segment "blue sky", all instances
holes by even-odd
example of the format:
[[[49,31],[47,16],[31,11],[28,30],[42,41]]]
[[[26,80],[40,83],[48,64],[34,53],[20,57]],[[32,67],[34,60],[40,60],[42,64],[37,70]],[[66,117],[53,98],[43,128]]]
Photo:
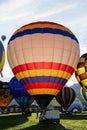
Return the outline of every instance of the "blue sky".
[[[69,28],[76,36],[79,42],[80,46],[80,55],[81,55],[87,52],[87,43],[86,39],[87,31],[87,0],[48,0],[0,0],[0,36],[4,33],[7,37],[6,41],[3,43],[6,51],[7,51],[7,47],[8,41],[11,36],[15,30],[16,30],[22,26],[31,22],[40,21],[50,21],[58,23],[63,25]],[[6,61],[4,66],[3,73],[4,76],[1,80],[9,82],[9,81],[13,76],[6,57]],[[76,81],[74,74],[70,79],[67,84],[69,86],[75,83],[77,83],[77,79]]]

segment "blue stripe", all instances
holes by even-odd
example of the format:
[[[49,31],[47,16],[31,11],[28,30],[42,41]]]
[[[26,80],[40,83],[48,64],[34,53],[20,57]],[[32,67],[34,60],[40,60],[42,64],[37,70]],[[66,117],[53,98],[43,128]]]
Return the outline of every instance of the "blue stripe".
[[[45,28],[35,28],[33,29],[28,29],[17,33],[11,37],[8,43],[9,45],[10,41],[11,41],[18,37],[19,37],[30,34],[41,33],[47,33],[58,34],[69,37],[74,40],[78,43],[79,43],[76,37],[74,37],[76,36],[66,31],[61,30],[59,29]]]
[[[20,82],[22,85],[25,84],[27,84],[39,82],[50,82],[66,85],[64,84],[68,81],[66,79],[62,78],[55,77],[47,76],[39,76],[35,77],[32,77],[21,79]]]
[[[0,61],[1,63],[3,53],[4,51],[4,47],[1,41],[0,42]]]

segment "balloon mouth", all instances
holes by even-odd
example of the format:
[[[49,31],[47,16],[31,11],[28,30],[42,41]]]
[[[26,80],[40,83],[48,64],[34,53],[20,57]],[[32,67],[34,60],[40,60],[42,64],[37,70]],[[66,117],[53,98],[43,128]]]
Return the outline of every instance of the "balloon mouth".
[[[45,95],[41,94],[43,95],[33,95],[33,97],[36,101],[39,106],[42,110],[45,109],[46,109],[46,108],[52,99],[53,99],[54,95]]]

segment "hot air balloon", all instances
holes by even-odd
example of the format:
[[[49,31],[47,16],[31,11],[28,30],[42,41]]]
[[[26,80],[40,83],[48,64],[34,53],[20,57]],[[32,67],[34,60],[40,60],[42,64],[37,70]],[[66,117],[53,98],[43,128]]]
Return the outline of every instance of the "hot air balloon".
[[[87,53],[83,54],[79,59],[79,63],[78,61],[77,67],[75,72],[75,76],[77,80],[81,86],[81,88],[82,86],[84,90],[87,91]]]
[[[0,108],[3,110],[7,107],[12,100],[13,98],[12,94],[10,92],[9,87],[9,83],[7,82],[0,82]]]
[[[1,73],[2,72],[5,61],[5,50],[3,45],[1,41],[0,42],[0,75]]]
[[[17,77],[13,77],[10,81],[9,84],[9,88],[11,92],[11,94],[12,94],[14,98],[21,107],[23,113],[25,113],[27,108],[31,105],[34,100],[32,97],[32,96],[29,95],[29,94],[20,83],[16,78]]]
[[[81,113],[83,109],[83,107],[81,103],[77,101],[74,101],[69,107],[67,110],[67,113],[73,113],[80,112]]]
[[[2,41],[4,41],[6,38],[6,36],[4,35],[1,36]]]
[[[76,97],[76,92],[74,91],[75,90],[69,87],[65,87],[61,90],[60,91],[57,95],[56,98],[57,100],[66,111],[68,107],[72,104]]]
[[[56,23],[50,22],[40,21],[42,22],[36,22],[25,25],[20,28],[13,34],[8,43],[7,52],[7,57],[11,68],[16,77],[27,91],[30,93],[37,102],[42,109],[45,109],[55,95],[61,90],[73,73],[78,61],[79,55],[79,46],[78,41],[74,34],[67,28],[61,25]]]
[[[87,93],[81,86],[80,91],[80,93],[84,101],[87,102]]]

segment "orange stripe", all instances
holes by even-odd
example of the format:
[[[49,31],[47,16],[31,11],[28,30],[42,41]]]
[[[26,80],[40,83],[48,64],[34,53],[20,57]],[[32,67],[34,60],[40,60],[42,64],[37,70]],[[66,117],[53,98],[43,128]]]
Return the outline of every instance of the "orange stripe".
[[[41,28],[50,27],[48,28],[60,29],[68,32],[72,34],[73,34],[69,29],[64,26],[61,25],[56,23],[50,22],[33,22],[35,23],[31,23],[23,26],[14,33],[15,34],[24,30],[28,29],[39,28],[37,27]]]
[[[57,95],[58,94],[60,90],[52,89],[29,89],[31,90],[27,90],[29,94],[30,93],[32,95],[38,95],[42,94],[53,95]]]

